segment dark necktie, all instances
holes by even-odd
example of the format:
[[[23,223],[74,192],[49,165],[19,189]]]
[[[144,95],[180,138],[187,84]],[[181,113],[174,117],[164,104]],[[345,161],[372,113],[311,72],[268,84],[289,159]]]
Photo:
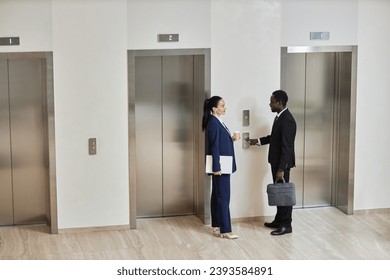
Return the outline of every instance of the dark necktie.
[[[271,131],[271,136],[273,133],[274,127],[278,119],[278,116],[276,116],[273,123]]]

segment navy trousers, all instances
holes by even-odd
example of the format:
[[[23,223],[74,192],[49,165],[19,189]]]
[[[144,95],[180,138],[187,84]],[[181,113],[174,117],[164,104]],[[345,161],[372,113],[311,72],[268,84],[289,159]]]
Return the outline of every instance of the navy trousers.
[[[231,222],[229,206],[230,202],[230,174],[223,174],[220,176],[212,175],[212,183],[211,206],[211,211],[212,227],[220,227],[220,233],[227,233],[232,231],[231,226]]]

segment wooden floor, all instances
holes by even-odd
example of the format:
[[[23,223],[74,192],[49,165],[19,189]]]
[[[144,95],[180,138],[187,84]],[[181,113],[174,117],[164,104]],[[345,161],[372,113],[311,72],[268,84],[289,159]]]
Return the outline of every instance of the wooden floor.
[[[263,227],[263,220],[233,223],[233,232],[239,236],[238,240],[221,239],[212,235],[210,227],[202,224],[198,218],[192,216],[157,219],[144,219],[138,221],[138,230],[120,230],[110,231],[49,234],[49,229],[44,226],[14,227],[0,227],[0,259],[20,260],[29,259],[35,259],[44,260],[49,259],[102,260],[148,260],[161,259],[174,260],[178,259],[191,260],[221,260],[225,259],[240,260],[252,259],[283,260],[390,260],[390,213],[386,211],[379,213],[352,215],[348,216],[336,209],[330,208],[301,209],[293,210],[293,233],[282,236],[270,236],[270,229]]]

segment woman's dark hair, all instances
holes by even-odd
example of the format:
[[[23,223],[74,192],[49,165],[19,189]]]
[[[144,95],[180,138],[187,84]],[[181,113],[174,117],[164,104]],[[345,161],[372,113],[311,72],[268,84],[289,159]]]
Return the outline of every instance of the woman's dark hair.
[[[208,122],[212,113],[212,108],[218,106],[218,102],[222,99],[220,96],[213,96],[210,98],[205,100],[204,103],[203,111],[202,126],[202,130],[203,132],[206,128]]]

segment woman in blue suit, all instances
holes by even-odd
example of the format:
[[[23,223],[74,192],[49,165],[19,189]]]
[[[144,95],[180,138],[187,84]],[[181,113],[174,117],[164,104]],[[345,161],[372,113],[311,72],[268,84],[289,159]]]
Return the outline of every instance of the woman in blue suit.
[[[218,96],[214,96],[204,101],[204,111],[202,123],[202,127],[203,131],[206,131],[207,146],[208,154],[212,154],[212,183],[211,206],[211,217],[214,234],[219,234],[221,238],[235,239],[239,236],[232,234],[230,212],[229,208],[230,200],[230,174],[222,174],[220,162],[220,156],[232,156],[232,173],[236,171],[236,167],[233,142],[240,139],[239,135],[232,136],[228,129],[220,117],[225,114],[226,109],[224,100]]]

